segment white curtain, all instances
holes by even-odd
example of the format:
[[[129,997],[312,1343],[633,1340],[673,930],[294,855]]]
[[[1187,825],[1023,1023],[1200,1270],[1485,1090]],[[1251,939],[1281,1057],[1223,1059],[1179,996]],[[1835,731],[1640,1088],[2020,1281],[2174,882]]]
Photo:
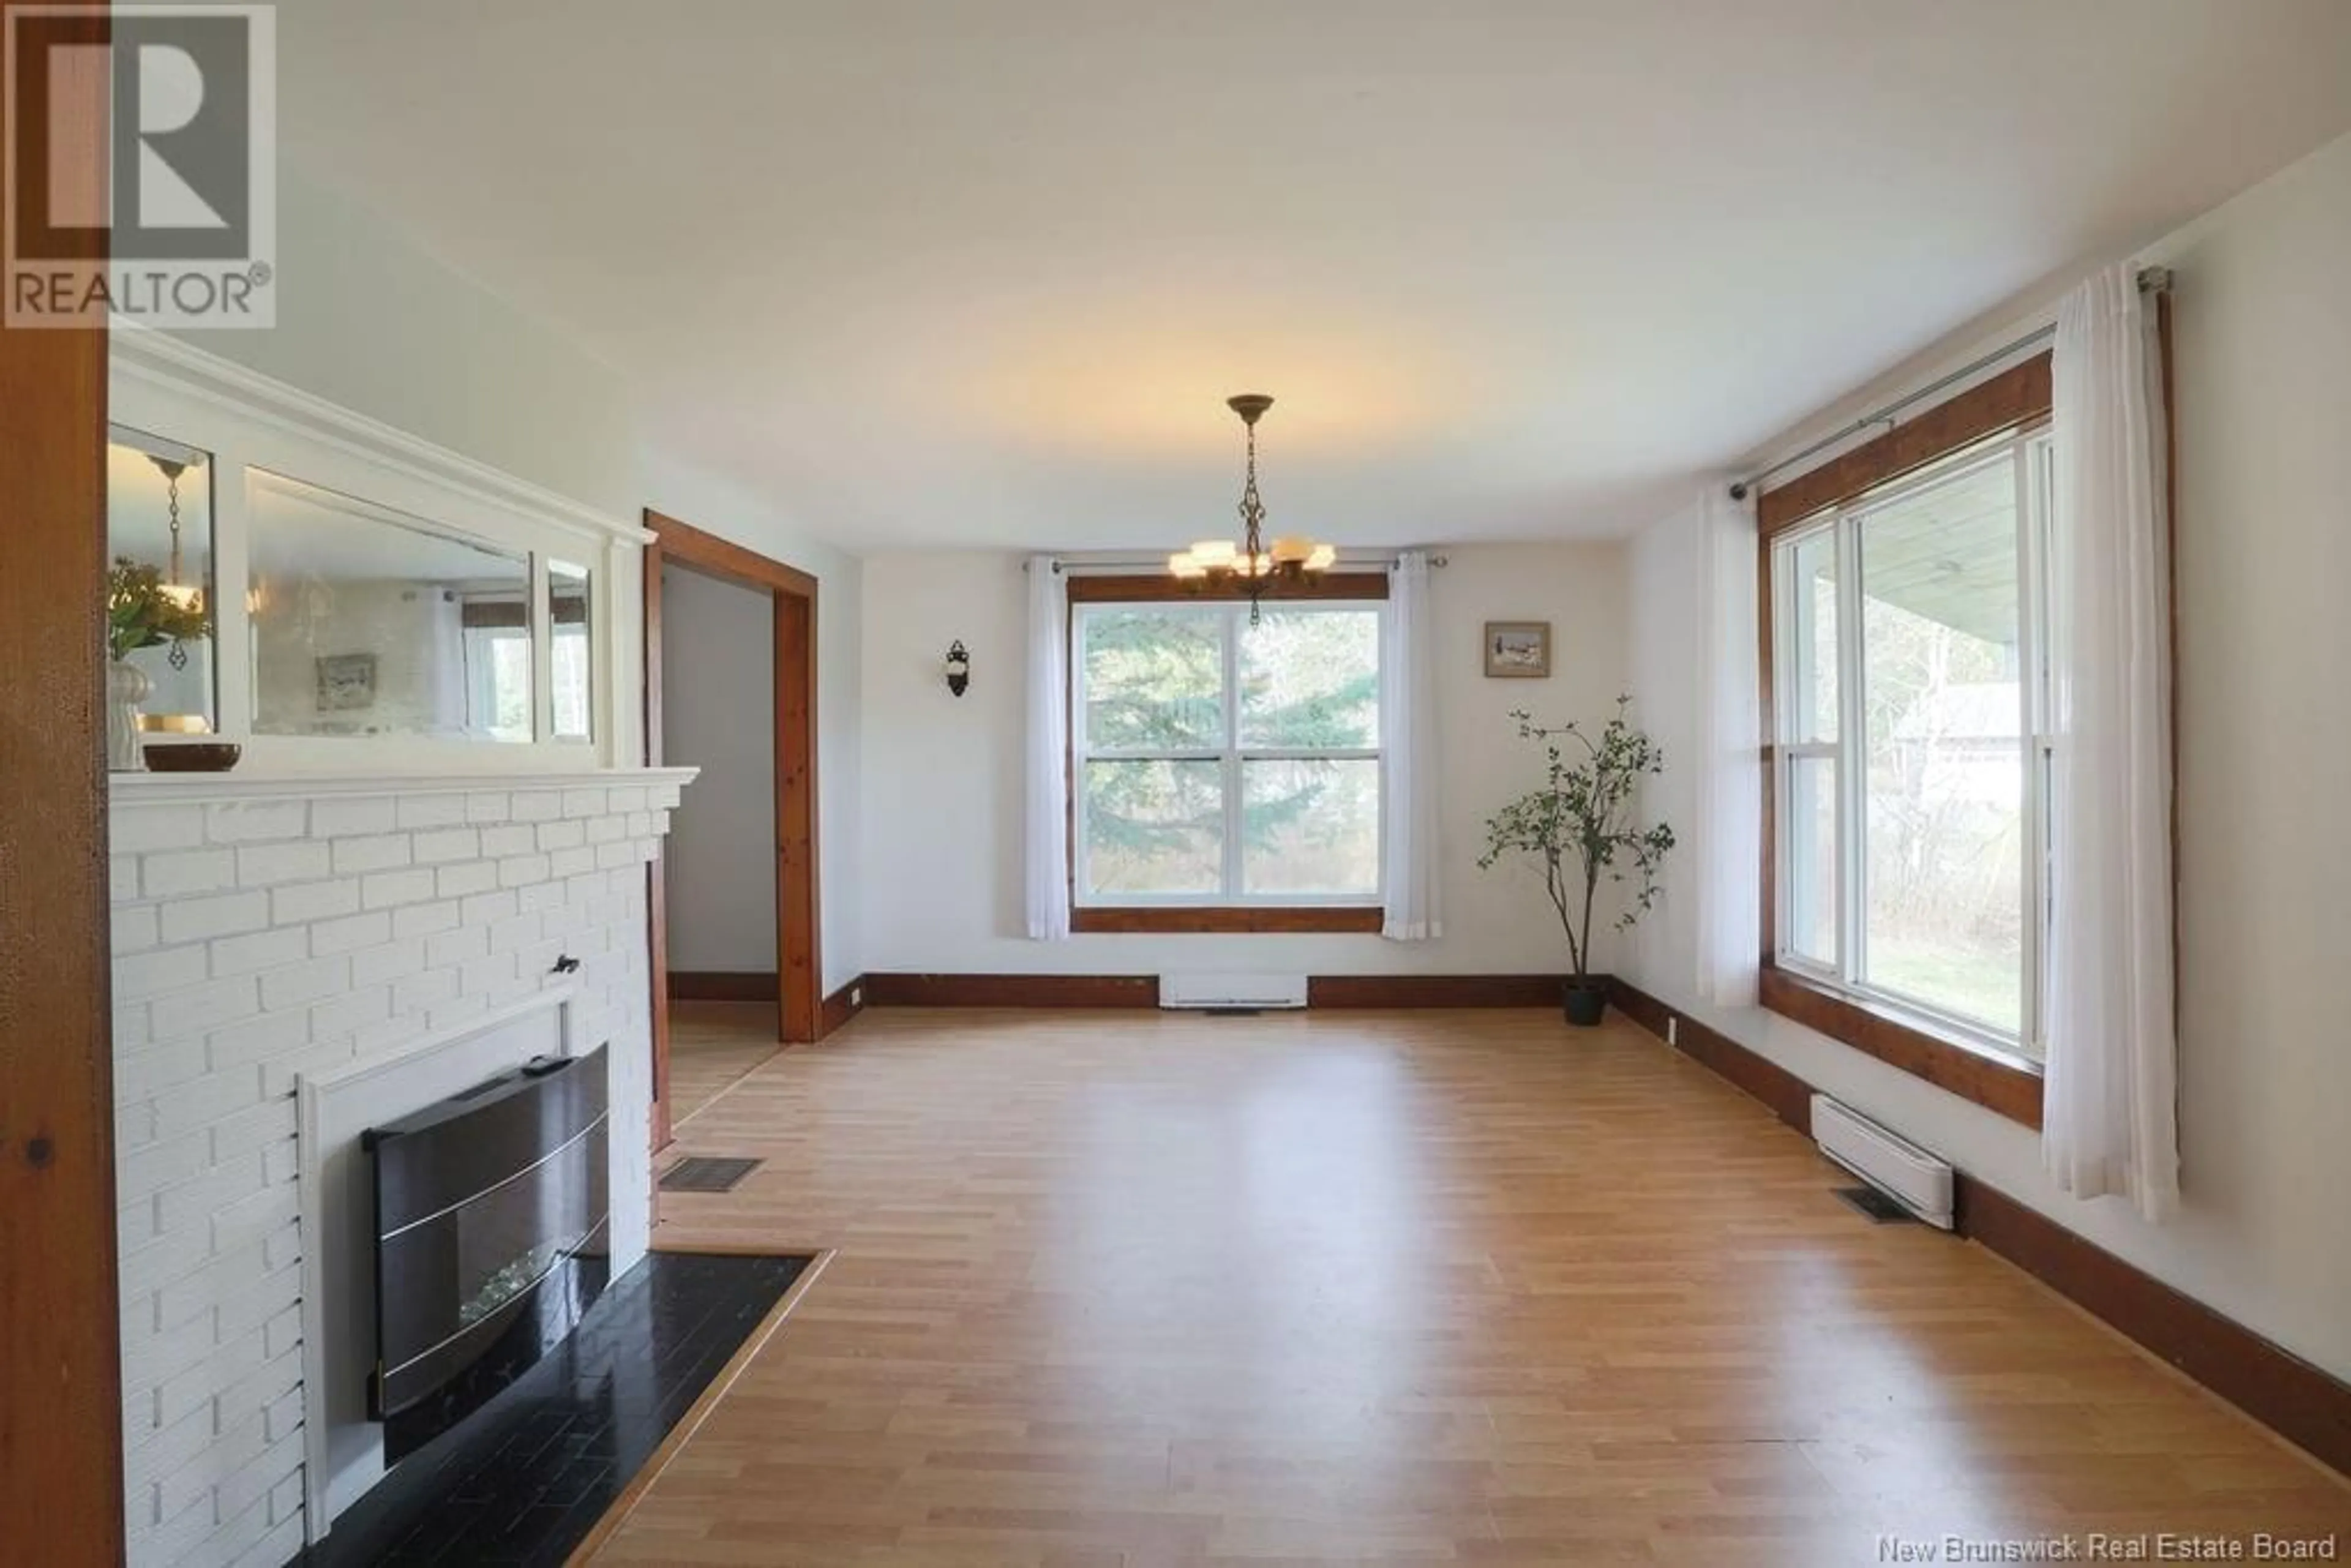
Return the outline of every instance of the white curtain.
[[[1068,605],[1065,579],[1051,556],[1037,556],[1027,562],[1029,600],[1028,716],[1025,816],[1026,927],[1031,940],[1065,940],[1071,934],[1069,868],[1069,759]]]
[[[2159,354],[2154,318],[2128,266],[2101,270],[2061,303],[2053,366],[2056,481],[2053,534],[2051,907],[2043,1156],[2059,1186],[2078,1197],[2126,1196],[2147,1219],[2159,1220],[2177,1205],[2178,1179],[2170,841],[2169,587]]]
[[[1677,846],[1677,852],[1696,856],[1698,904],[1697,980],[1699,995],[1721,1007],[1750,1007],[1756,1002],[1761,945],[1761,798],[1758,624],[1759,546],[1753,505],[1730,497],[1727,483],[1708,485],[1699,507],[1704,649],[1696,755],[1684,763],[1697,770],[1695,841]]]
[[[1383,936],[1398,941],[1430,940],[1442,936],[1438,891],[1437,749],[1429,600],[1430,562],[1425,551],[1402,552],[1392,570],[1382,653],[1381,737],[1384,775],[1384,905]]]

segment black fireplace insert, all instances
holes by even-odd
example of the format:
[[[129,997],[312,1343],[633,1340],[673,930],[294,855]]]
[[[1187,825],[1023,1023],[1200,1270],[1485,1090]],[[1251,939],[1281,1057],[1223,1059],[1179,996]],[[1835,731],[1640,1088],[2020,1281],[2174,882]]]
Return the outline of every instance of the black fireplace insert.
[[[608,1088],[604,1049],[577,1058],[541,1058],[364,1134],[373,1173],[378,1359],[370,1385],[371,1416],[384,1425],[385,1460],[395,1461],[465,1417],[562,1342],[610,1281]]]

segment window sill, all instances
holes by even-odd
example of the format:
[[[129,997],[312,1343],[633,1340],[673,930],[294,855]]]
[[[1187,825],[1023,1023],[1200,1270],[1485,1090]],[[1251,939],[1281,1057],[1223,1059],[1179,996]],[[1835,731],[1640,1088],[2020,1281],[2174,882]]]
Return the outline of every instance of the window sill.
[[[1080,934],[1379,934],[1384,919],[1381,907],[1358,905],[1232,906],[1155,905],[1151,906],[1081,906],[1071,912],[1071,931]]]
[[[1955,1094],[2035,1130],[2042,1125],[2043,1080],[2041,1072],[2025,1060],[1933,1031],[1892,1010],[1846,996],[1767,963],[1760,976],[1759,997],[1762,1006]]]

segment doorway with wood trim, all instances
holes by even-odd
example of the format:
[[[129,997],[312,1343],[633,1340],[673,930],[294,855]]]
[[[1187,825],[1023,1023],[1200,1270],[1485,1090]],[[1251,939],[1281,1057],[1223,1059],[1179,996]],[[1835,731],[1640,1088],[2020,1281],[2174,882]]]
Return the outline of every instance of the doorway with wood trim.
[[[754,681],[758,711],[744,721],[772,719],[771,789],[762,791],[762,809],[772,796],[774,931],[773,968],[753,961],[741,969],[679,969],[672,964],[674,848],[668,844],[649,869],[654,1104],[652,1140],[658,1150],[674,1137],[672,1002],[697,998],[773,1006],[774,1040],[788,1044],[818,1039],[821,1016],[817,816],[817,579],[657,511],[647,510],[643,518],[653,538],[644,553],[645,737],[648,765],[694,764],[695,757],[666,755],[665,721],[677,718],[664,695],[664,573],[674,571],[765,596],[770,640],[757,653],[773,672],[772,702]],[[679,822],[695,809],[695,787],[687,788]]]

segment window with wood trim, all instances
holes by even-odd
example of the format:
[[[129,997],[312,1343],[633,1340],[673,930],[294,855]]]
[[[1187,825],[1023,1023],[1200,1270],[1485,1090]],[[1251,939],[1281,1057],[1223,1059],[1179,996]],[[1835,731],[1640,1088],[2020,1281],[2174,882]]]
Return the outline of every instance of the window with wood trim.
[[[2053,477],[2046,355],[1966,392],[1925,416],[1761,498],[1768,758],[1764,1004],[2017,1119],[2038,1123],[2048,841],[2047,536]]]
[[[1776,964],[1897,1009],[1959,1036],[2038,1059],[2048,758],[2042,575],[2051,459],[2047,431],[1996,437],[1779,536],[1772,545],[1778,879]]]
[[[1073,925],[1079,930],[1375,930],[1382,889],[1380,656],[1384,579],[1372,578],[1378,597],[1268,601],[1254,623],[1246,601],[1208,596],[1094,598],[1084,579],[1071,582]]]

